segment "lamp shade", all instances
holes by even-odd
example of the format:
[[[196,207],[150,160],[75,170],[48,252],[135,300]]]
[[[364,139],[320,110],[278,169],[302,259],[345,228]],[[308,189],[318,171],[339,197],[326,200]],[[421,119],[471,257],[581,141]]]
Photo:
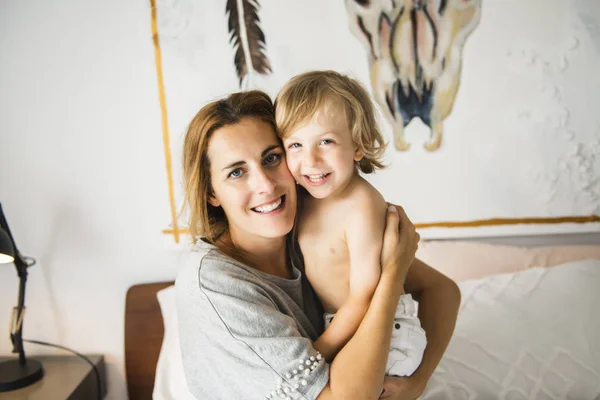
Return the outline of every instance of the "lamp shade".
[[[0,228],[0,263],[9,263],[14,261],[14,248],[11,240],[7,232]]]

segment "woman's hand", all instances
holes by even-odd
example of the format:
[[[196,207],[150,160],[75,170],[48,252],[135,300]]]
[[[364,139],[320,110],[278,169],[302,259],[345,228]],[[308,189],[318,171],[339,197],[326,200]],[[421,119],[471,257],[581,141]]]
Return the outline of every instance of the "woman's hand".
[[[408,218],[402,207],[393,205],[389,205],[386,222],[386,227],[384,232],[381,256],[382,270],[382,274],[387,273],[393,273],[403,282],[410,266],[414,260],[420,238],[420,235],[416,232],[416,228]]]
[[[425,385],[414,377],[406,377],[386,376],[383,385],[384,390],[380,397],[381,400],[390,399],[413,400],[418,398],[423,392],[425,388]]]

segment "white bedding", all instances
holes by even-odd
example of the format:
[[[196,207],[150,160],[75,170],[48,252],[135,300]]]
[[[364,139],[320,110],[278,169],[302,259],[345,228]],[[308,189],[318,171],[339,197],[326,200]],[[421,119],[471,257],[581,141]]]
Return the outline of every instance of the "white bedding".
[[[524,271],[461,282],[462,302],[455,333],[439,366],[430,381],[422,398],[428,400],[505,399],[509,400],[544,399],[600,400],[600,283],[600,259],[573,262],[550,268],[535,268]],[[189,399],[194,397],[187,391],[180,354],[173,286],[159,292],[158,296],[165,324],[165,335],[158,363],[153,398],[158,400]]]
[[[549,268],[536,268],[521,272],[488,277],[478,280],[461,282],[462,302],[455,333],[443,358],[427,387],[422,399],[512,399],[600,399],[600,285],[600,260],[584,260]]]

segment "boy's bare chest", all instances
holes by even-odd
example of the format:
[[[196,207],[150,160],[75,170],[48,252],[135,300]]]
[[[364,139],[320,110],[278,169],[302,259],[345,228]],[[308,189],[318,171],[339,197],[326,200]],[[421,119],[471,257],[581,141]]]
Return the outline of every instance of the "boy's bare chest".
[[[348,292],[349,282],[349,271],[350,263],[348,249],[344,234],[346,227],[341,213],[330,214],[322,213],[313,213],[305,215],[299,226],[298,239],[304,258],[306,275],[327,311],[331,312],[337,310],[345,300]]]
[[[299,232],[299,241],[305,261],[311,267],[316,264],[321,264],[331,266],[339,264],[348,264],[349,260],[348,250],[346,242],[344,238],[344,231],[338,226],[331,226],[326,229],[315,230],[309,229],[304,229]]]
[[[348,260],[348,251],[345,238],[345,231],[346,227],[343,218],[343,213],[333,208],[315,208],[304,213],[300,220],[298,236],[299,242],[306,259],[307,253],[317,255],[321,258],[331,260]]]

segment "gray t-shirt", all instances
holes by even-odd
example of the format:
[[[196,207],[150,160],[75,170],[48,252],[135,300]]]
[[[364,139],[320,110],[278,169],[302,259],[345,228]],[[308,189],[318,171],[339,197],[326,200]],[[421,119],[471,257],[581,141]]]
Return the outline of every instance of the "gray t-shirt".
[[[175,285],[180,339],[183,364],[189,390],[199,399],[315,399],[326,385],[329,379],[329,366],[321,355],[313,348],[312,343],[322,333],[323,327],[321,312],[314,293],[303,275],[297,268],[293,267],[293,279],[286,279],[267,274],[247,266],[223,254],[214,246],[203,244],[199,250],[207,254],[197,257],[195,262],[188,263],[179,271]]]

